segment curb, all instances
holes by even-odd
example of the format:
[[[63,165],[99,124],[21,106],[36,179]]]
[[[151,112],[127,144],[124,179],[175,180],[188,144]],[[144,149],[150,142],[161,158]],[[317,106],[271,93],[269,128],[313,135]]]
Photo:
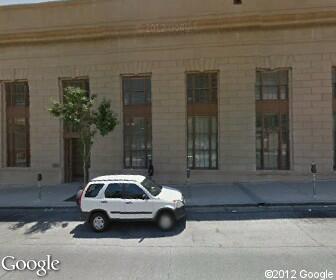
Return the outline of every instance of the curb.
[[[41,209],[47,210],[51,210],[55,209],[60,210],[66,210],[75,209],[79,207],[77,206],[7,206],[3,207],[0,207],[0,210],[11,210],[15,209],[20,210],[43,210]]]
[[[336,202],[304,202],[302,203],[260,203],[240,204],[219,204],[199,205],[187,205],[186,208],[204,208],[202,207],[211,208],[215,208],[219,207],[232,208],[236,207],[239,208],[249,208],[253,207],[257,208],[266,207],[292,207],[299,206],[297,207],[304,206],[336,206]]]
[[[336,206],[336,202],[307,202],[303,203],[265,203],[243,204],[219,204],[197,205],[188,205],[184,206],[188,209],[193,208],[251,208],[257,208],[278,207],[300,207],[307,206],[305,207],[313,206],[311,207],[318,206],[323,207],[332,206]],[[76,209],[80,210],[78,206],[74,205],[75,206],[9,206],[1,207],[0,205],[0,210],[10,210],[14,209],[23,210],[51,210],[55,209],[60,210],[69,210]]]

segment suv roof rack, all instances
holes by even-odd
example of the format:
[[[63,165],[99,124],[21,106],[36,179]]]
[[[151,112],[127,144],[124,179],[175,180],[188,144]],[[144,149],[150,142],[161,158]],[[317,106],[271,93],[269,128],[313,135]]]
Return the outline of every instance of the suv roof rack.
[[[135,182],[137,180],[131,179],[93,179],[90,181],[96,181],[94,182],[99,181],[131,181]]]

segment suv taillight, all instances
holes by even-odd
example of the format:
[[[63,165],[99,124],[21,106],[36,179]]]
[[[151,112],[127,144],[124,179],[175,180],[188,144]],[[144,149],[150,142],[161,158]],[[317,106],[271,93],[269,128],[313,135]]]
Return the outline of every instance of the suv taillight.
[[[84,191],[83,189],[80,196],[79,205],[81,208],[81,203],[82,197],[84,193]]]
[[[78,206],[81,206],[81,201],[84,191],[84,189],[82,189],[78,191],[76,197],[76,201]]]

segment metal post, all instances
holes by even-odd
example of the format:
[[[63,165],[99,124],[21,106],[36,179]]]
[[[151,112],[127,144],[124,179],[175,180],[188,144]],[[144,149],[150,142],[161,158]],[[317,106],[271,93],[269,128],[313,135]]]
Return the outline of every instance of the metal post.
[[[313,197],[316,198],[316,174],[313,174]]]
[[[148,177],[151,179],[154,175],[154,167],[152,161],[153,160],[149,160],[148,170],[147,174],[148,172]]]
[[[313,176],[313,198],[315,199],[317,194],[316,185],[316,180],[317,170],[317,166],[315,162],[313,161],[311,164],[311,172]]]
[[[42,199],[42,187],[41,183],[42,179],[42,175],[40,172],[37,176],[37,183],[39,191],[38,192],[38,200],[41,201]]]
[[[191,171],[188,167],[187,172],[187,185],[189,183],[190,175]]]
[[[188,198],[189,199],[191,194],[190,193],[189,185],[189,181],[191,173],[191,171],[188,167],[186,170],[186,174],[185,189],[185,194]]]

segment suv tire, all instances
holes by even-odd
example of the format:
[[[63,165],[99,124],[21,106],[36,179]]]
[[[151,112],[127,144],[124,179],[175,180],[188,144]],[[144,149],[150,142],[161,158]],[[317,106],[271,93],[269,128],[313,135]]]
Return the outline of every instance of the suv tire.
[[[105,231],[108,225],[109,221],[105,213],[101,212],[95,212],[97,213],[93,213],[90,218],[90,224],[92,228],[95,232],[101,232]]]
[[[157,222],[158,227],[163,231],[167,231],[171,230],[174,226],[176,222],[175,216],[169,211],[163,211],[158,215]]]

